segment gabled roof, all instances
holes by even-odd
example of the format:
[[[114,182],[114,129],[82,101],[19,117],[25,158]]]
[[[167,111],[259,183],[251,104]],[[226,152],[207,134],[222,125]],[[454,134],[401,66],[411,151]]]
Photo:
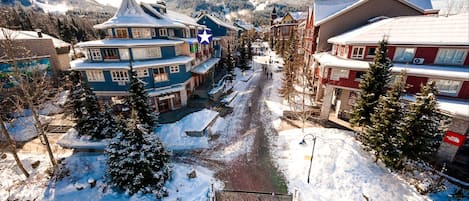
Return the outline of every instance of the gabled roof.
[[[143,10],[138,3],[134,0],[123,0],[119,8],[114,16],[105,22],[101,24],[95,25],[94,28],[99,29],[105,29],[115,27],[184,27],[184,25],[170,20],[164,19],[158,19],[148,15]]]
[[[205,16],[211,20],[215,23],[219,25],[232,30],[238,31],[241,29],[239,28],[234,26],[227,22],[225,22],[222,20],[210,14],[203,13],[197,20],[197,22],[201,22],[199,21]]]
[[[53,43],[54,47],[58,48],[71,46],[70,45],[70,44],[52,36],[42,33],[42,38],[39,37],[37,32],[35,31],[29,31],[13,30],[5,28],[0,28],[0,40],[2,40],[8,37],[14,40],[26,40],[39,39],[37,40],[44,39],[51,39]]]
[[[316,0],[314,6],[314,17],[316,26],[321,24],[344,13],[369,1],[370,0]],[[427,10],[432,10],[433,8],[430,0],[394,0],[399,1],[423,13]]]
[[[333,37],[328,40],[329,43],[340,44],[376,44],[386,36],[389,44],[416,45],[469,45],[469,13],[450,16],[405,16],[386,19],[372,23],[337,36]]]
[[[293,19],[297,21],[304,20],[307,18],[307,14],[309,13],[305,12],[289,12],[290,16],[292,16]]]
[[[197,23],[197,21],[193,18],[186,15],[169,10],[166,10],[166,13],[162,13],[153,7],[156,6],[161,6],[157,4],[144,3],[141,3],[142,7],[146,8],[146,9],[159,18],[164,20],[173,21],[173,22],[183,24],[187,26],[203,27],[205,27]]]

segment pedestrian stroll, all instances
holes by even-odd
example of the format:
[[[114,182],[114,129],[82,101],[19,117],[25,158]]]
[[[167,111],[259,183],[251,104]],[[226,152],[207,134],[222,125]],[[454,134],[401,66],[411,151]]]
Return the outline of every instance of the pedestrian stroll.
[[[272,75],[273,75],[271,71],[270,73],[270,79],[272,79]]]

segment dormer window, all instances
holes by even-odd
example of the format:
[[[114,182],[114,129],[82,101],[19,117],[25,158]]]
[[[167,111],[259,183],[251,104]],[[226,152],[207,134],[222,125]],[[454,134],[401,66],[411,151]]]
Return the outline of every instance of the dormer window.
[[[167,29],[166,29],[162,28],[164,29],[159,29],[159,34],[160,38],[162,36],[167,36]]]
[[[129,38],[128,29],[126,28],[116,28],[115,31],[115,37],[118,38]]]

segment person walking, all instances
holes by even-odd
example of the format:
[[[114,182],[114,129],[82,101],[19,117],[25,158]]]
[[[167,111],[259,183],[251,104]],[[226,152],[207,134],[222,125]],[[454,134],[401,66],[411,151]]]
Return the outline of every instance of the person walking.
[[[272,79],[273,74],[274,73],[270,72],[270,77],[271,81],[273,78]]]

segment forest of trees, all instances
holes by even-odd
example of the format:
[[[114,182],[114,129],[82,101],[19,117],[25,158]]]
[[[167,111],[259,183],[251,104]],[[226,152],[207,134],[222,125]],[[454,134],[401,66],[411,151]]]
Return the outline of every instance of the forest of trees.
[[[104,37],[104,32],[93,29],[93,25],[100,23],[111,17],[110,13],[87,12],[85,13],[81,11],[70,11],[65,14],[67,15],[45,13],[33,8],[27,8],[19,6],[15,7],[2,6],[0,9],[0,27],[3,27],[12,29],[27,30],[32,31],[36,29],[41,29],[42,32],[58,38],[70,43],[76,43],[81,41],[85,41],[97,39]]]

